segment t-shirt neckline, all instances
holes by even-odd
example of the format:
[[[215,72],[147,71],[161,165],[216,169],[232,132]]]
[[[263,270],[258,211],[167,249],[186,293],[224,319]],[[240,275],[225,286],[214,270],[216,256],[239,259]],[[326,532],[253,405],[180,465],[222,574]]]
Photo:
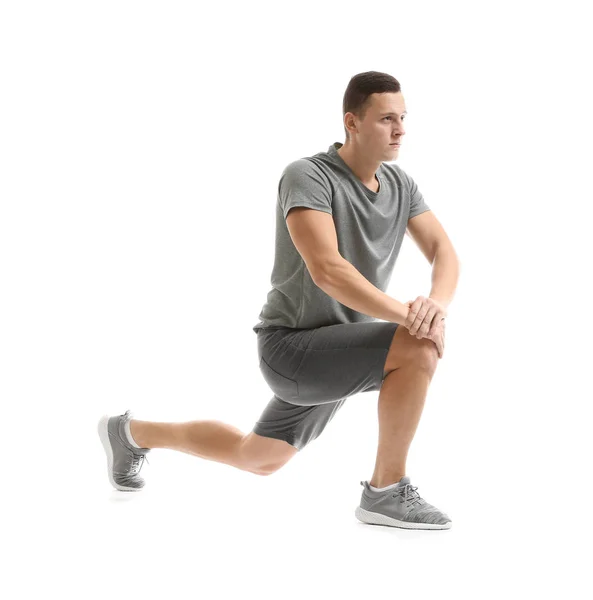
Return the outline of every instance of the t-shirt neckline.
[[[380,166],[376,173],[376,176],[379,182],[379,188],[377,192],[375,192],[368,188],[356,175],[349,166],[342,158],[337,151],[343,144],[340,142],[334,142],[330,147],[328,152],[333,158],[347,170],[350,176],[356,183],[371,199],[375,199],[382,195],[386,185],[384,179],[379,173]]]

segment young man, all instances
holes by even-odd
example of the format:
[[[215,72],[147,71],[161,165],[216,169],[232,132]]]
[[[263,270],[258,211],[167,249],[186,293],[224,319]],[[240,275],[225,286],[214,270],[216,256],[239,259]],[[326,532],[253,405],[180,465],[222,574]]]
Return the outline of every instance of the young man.
[[[132,419],[131,413],[101,419],[98,430],[108,458],[108,473],[112,484],[119,490],[140,490],[145,482],[137,475],[150,448],[172,448],[265,476],[274,472],[316,438],[348,398],[362,392],[379,391],[379,443],[373,479],[360,482],[364,491],[354,515],[363,522],[418,529],[450,529],[451,519],[420,496],[406,475],[406,457],[423,409],[426,392],[444,349],[444,319],[458,279],[458,260],[449,238],[425,202],[413,179],[395,164],[404,135],[405,105],[399,82],[389,75],[372,71],[352,77],[342,100],[346,143],[335,142],[326,151],[291,162],[281,175],[276,213],[276,256],[272,276],[273,284],[255,327],[261,372],[274,394],[248,435],[220,421],[195,421],[187,423],[154,423]],[[385,294],[405,232],[413,238],[433,268],[431,295],[403,304]]]

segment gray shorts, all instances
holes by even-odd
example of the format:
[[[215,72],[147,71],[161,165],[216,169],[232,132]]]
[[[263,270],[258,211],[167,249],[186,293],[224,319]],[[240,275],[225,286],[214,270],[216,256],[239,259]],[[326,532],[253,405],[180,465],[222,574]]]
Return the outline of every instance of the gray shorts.
[[[376,321],[362,323],[338,324],[311,329],[275,328],[257,330],[258,356],[263,377],[274,394],[253,429],[256,434],[285,441],[300,450],[319,435],[348,398],[358,393],[381,390],[385,363],[398,323]]]

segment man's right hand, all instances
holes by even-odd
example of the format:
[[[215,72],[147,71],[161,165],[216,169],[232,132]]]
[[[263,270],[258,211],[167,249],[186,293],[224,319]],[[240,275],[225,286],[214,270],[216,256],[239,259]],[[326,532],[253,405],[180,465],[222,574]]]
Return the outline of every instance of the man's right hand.
[[[442,358],[444,351],[444,347],[445,327],[446,319],[442,319],[436,327],[432,334],[423,335],[418,332],[415,334],[413,334],[408,331],[409,335],[413,335],[419,339],[424,339],[424,338],[432,340],[435,344],[438,350],[439,358]],[[414,302],[410,301],[405,303],[405,304],[409,309]]]

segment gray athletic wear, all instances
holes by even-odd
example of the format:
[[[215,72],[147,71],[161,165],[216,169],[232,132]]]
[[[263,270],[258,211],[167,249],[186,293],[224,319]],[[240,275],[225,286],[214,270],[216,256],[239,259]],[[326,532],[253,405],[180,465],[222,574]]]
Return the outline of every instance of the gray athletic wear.
[[[347,307],[328,295],[314,283],[303,260],[291,239],[285,220],[289,210],[297,206],[309,207],[332,215],[336,230],[340,254],[377,288],[386,291],[405,233],[408,219],[430,210],[412,178],[394,163],[382,163],[376,174],[380,185],[376,193],[367,188],[337,153],[342,143],[334,142],[327,151],[293,161],[284,170],[280,178],[276,209],[275,258],[271,278],[272,287],[253,330],[273,326],[296,328],[311,328],[340,323],[373,322],[374,318]]]
[[[252,430],[257,434],[285,441],[300,450],[317,437],[350,396],[363,392],[381,390],[385,362],[398,324],[378,320],[347,307],[328,295],[314,283],[303,260],[291,239],[285,220],[291,207],[305,206],[331,214],[335,225],[340,254],[374,285],[385,292],[410,218],[429,210],[414,181],[395,164],[383,162],[376,173],[379,184],[377,193],[368,189],[336,152],[343,145],[336,141],[327,151],[296,160],[286,167],[280,179],[276,209],[275,259],[271,279],[272,286],[260,315],[260,322],[252,328],[257,333],[258,357],[262,375],[274,394]]]
[[[399,324],[377,321],[368,323],[339,324],[304,330],[284,328],[261,330],[258,334],[258,353],[262,375],[274,394],[253,429],[256,434],[285,441],[300,450],[313,440],[317,438],[349,397],[362,392],[379,391],[382,385],[384,368],[390,345]]]
[[[131,445],[128,440],[125,430],[126,423],[134,417],[129,409],[124,414],[110,417],[105,414],[100,420],[98,426],[98,432],[106,454],[108,475],[110,481],[114,488],[121,491],[139,491],[145,486],[145,480],[138,474],[150,450],[149,448],[138,448]]]
[[[450,529],[452,525],[451,518],[445,513],[422,498],[408,476],[403,476],[394,488],[380,492],[372,491],[368,481],[359,482],[363,487],[360,504],[355,511],[355,516],[364,523],[379,525],[385,525],[408,529]]]

